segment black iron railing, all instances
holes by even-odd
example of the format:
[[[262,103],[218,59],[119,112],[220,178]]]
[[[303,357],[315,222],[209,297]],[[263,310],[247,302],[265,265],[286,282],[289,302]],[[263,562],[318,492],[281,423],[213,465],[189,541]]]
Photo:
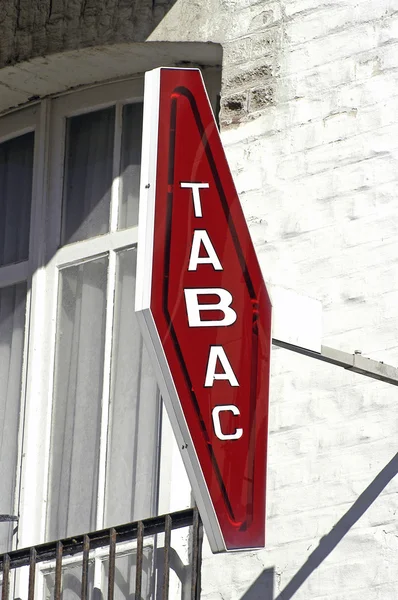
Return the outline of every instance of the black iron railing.
[[[89,569],[90,553],[98,549],[108,549],[107,558],[108,567],[107,590],[101,590],[103,599],[115,600],[115,567],[118,544],[135,541],[135,600],[142,600],[142,582],[144,551],[144,541],[146,537],[164,534],[161,550],[158,554],[162,559],[162,564],[157,564],[158,581],[156,586],[152,586],[151,597],[167,600],[169,595],[170,574],[173,550],[171,543],[172,530],[190,527],[190,583],[189,594],[186,593],[186,585],[184,596],[189,595],[190,600],[200,600],[200,581],[203,529],[198,510],[194,508],[106,529],[79,536],[42,544],[29,548],[19,549],[0,556],[0,570],[2,577],[2,589],[1,600],[10,600],[10,581],[13,570],[29,566],[29,576],[27,600],[35,600],[36,567],[38,563],[55,562],[54,600],[62,600],[63,559],[81,555],[81,600],[89,600]]]

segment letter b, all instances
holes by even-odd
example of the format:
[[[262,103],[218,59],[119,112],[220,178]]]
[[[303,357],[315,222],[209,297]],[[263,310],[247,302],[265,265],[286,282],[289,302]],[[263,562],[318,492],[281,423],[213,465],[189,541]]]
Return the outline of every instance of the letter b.
[[[233,300],[232,295],[227,290],[220,288],[197,288],[195,289],[184,289],[188,321],[190,327],[228,326],[233,324],[237,318],[236,312],[230,306]],[[218,310],[224,313],[224,318],[217,320],[201,320],[201,311]],[[219,302],[215,304],[199,304],[198,296],[203,295],[217,295],[219,298]]]

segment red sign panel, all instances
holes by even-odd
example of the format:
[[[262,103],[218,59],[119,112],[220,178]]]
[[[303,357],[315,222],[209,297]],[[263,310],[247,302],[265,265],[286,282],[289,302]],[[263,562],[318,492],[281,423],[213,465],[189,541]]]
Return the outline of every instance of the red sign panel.
[[[143,314],[144,333],[156,354],[161,388],[171,414],[196,497],[213,551],[264,547],[265,515],[265,496],[271,319],[271,305],[199,70],[160,69],[147,74],[144,125],[144,136],[152,137],[143,146],[142,194],[140,220],[138,289],[136,308]]]

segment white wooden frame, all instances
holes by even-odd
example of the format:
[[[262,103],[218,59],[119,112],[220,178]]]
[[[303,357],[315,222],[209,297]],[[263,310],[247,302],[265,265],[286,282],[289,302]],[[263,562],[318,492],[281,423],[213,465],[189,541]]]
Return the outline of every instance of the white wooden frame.
[[[29,319],[31,299],[31,281],[35,267],[34,244],[32,232],[35,220],[34,211],[34,200],[37,178],[34,169],[33,173],[29,252],[27,260],[17,263],[0,266],[0,288],[11,286],[21,282],[26,282],[27,286],[24,343],[22,370],[22,380],[18,434],[18,443],[17,466],[13,513],[15,515],[19,515],[19,492],[21,484],[21,465],[23,454],[23,449],[22,445],[24,428],[27,360],[28,348]],[[40,126],[40,106],[35,106],[3,117],[1,123],[0,144],[31,132],[35,132],[34,151],[34,163],[37,159],[40,151],[38,131]],[[18,536],[13,535],[13,547],[17,546]]]
[[[107,313],[105,331],[105,357],[102,402],[96,529],[104,526],[106,463],[106,450],[110,417],[109,409],[114,295],[116,282],[117,252],[137,245],[137,226],[118,231],[119,179],[123,105],[142,100],[143,78],[136,78],[131,80],[62,96],[52,101],[45,101],[35,107],[37,122],[30,124],[31,119],[16,130],[19,113],[14,113],[9,117],[10,125],[5,130],[4,140],[36,128],[35,155],[35,176],[32,195],[31,254],[27,262],[0,268],[0,286],[9,285],[31,277],[30,286],[32,291],[29,295],[31,322],[26,328],[26,358],[24,365],[26,372],[26,412],[21,417],[20,455],[22,456],[22,432],[24,429],[23,452],[24,458],[20,480],[19,512],[21,516],[19,525],[20,535],[17,546],[27,546],[45,539],[49,465],[50,455],[58,285],[60,269],[108,255]],[[111,105],[115,105],[115,131],[109,233],[82,241],[65,245],[59,248],[63,187],[65,136],[65,122],[67,117],[98,110]],[[20,591],[27,586],[27,573],[21,572],[18,576],[17,584]],[[100,585],[102,563],[96,560],[94,585]],[[157,510],[156,504],[152,507],[154,514]],[[42,565],[45,570],[50,565]]]
[[[20,509],[21,517],[19,546],[29,545],[45,538],[46,516],[46,501],[50,447],[54,365],[58,279],[60,269],[105,255],[109,256],[105,354],[102,419],[101,424],[101,446],[97,528],[103,527],[106,456],[106,445],[109,417],[110,371],[110,360],[112,339],[113,302],[116,270],[117,251],[137,245],[137,228],[133,228],[117,231],[122,105],[142,99],[142,78],[129,81],[94,88],[63,96],[52,101],[45,101],[35,109],[40,114],[35,157],[35,171],[37,175],[34,184],[32,220],[32,244],[34,251],[31,266],[24,263],[0,271],[0,281],[9,284],[25,278],[28,272],[32,273],[31,325],[29,339],[30,350],[27,366],[27,400],[24,448],[24,461],[21,480]],[[76,243],[66,245],[59,249],[62,202],[65,118],[112,105],[116,106],[113,171],[110,230],[107,234]],[[15,125],[11,123],[7,137],[15,137]],[[18,113],[13,113],[10,118],[16,123]],[[32,486],[40,493],[32,494]]]

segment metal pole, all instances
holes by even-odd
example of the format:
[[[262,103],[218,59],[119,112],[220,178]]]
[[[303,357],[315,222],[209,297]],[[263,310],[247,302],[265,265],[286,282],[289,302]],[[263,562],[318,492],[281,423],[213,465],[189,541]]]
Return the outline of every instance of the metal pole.
[[[327,363],[332,364],[365,376],[382,381],[389,384],[398,386],[398,369],[381,361],[377,361],[363,356],[359,351],[352,354],[336,349],[325,346],[321,346],[321,352],[316,352],[300,346],[296,346],[287,342],[273,338],[271,344]]]

